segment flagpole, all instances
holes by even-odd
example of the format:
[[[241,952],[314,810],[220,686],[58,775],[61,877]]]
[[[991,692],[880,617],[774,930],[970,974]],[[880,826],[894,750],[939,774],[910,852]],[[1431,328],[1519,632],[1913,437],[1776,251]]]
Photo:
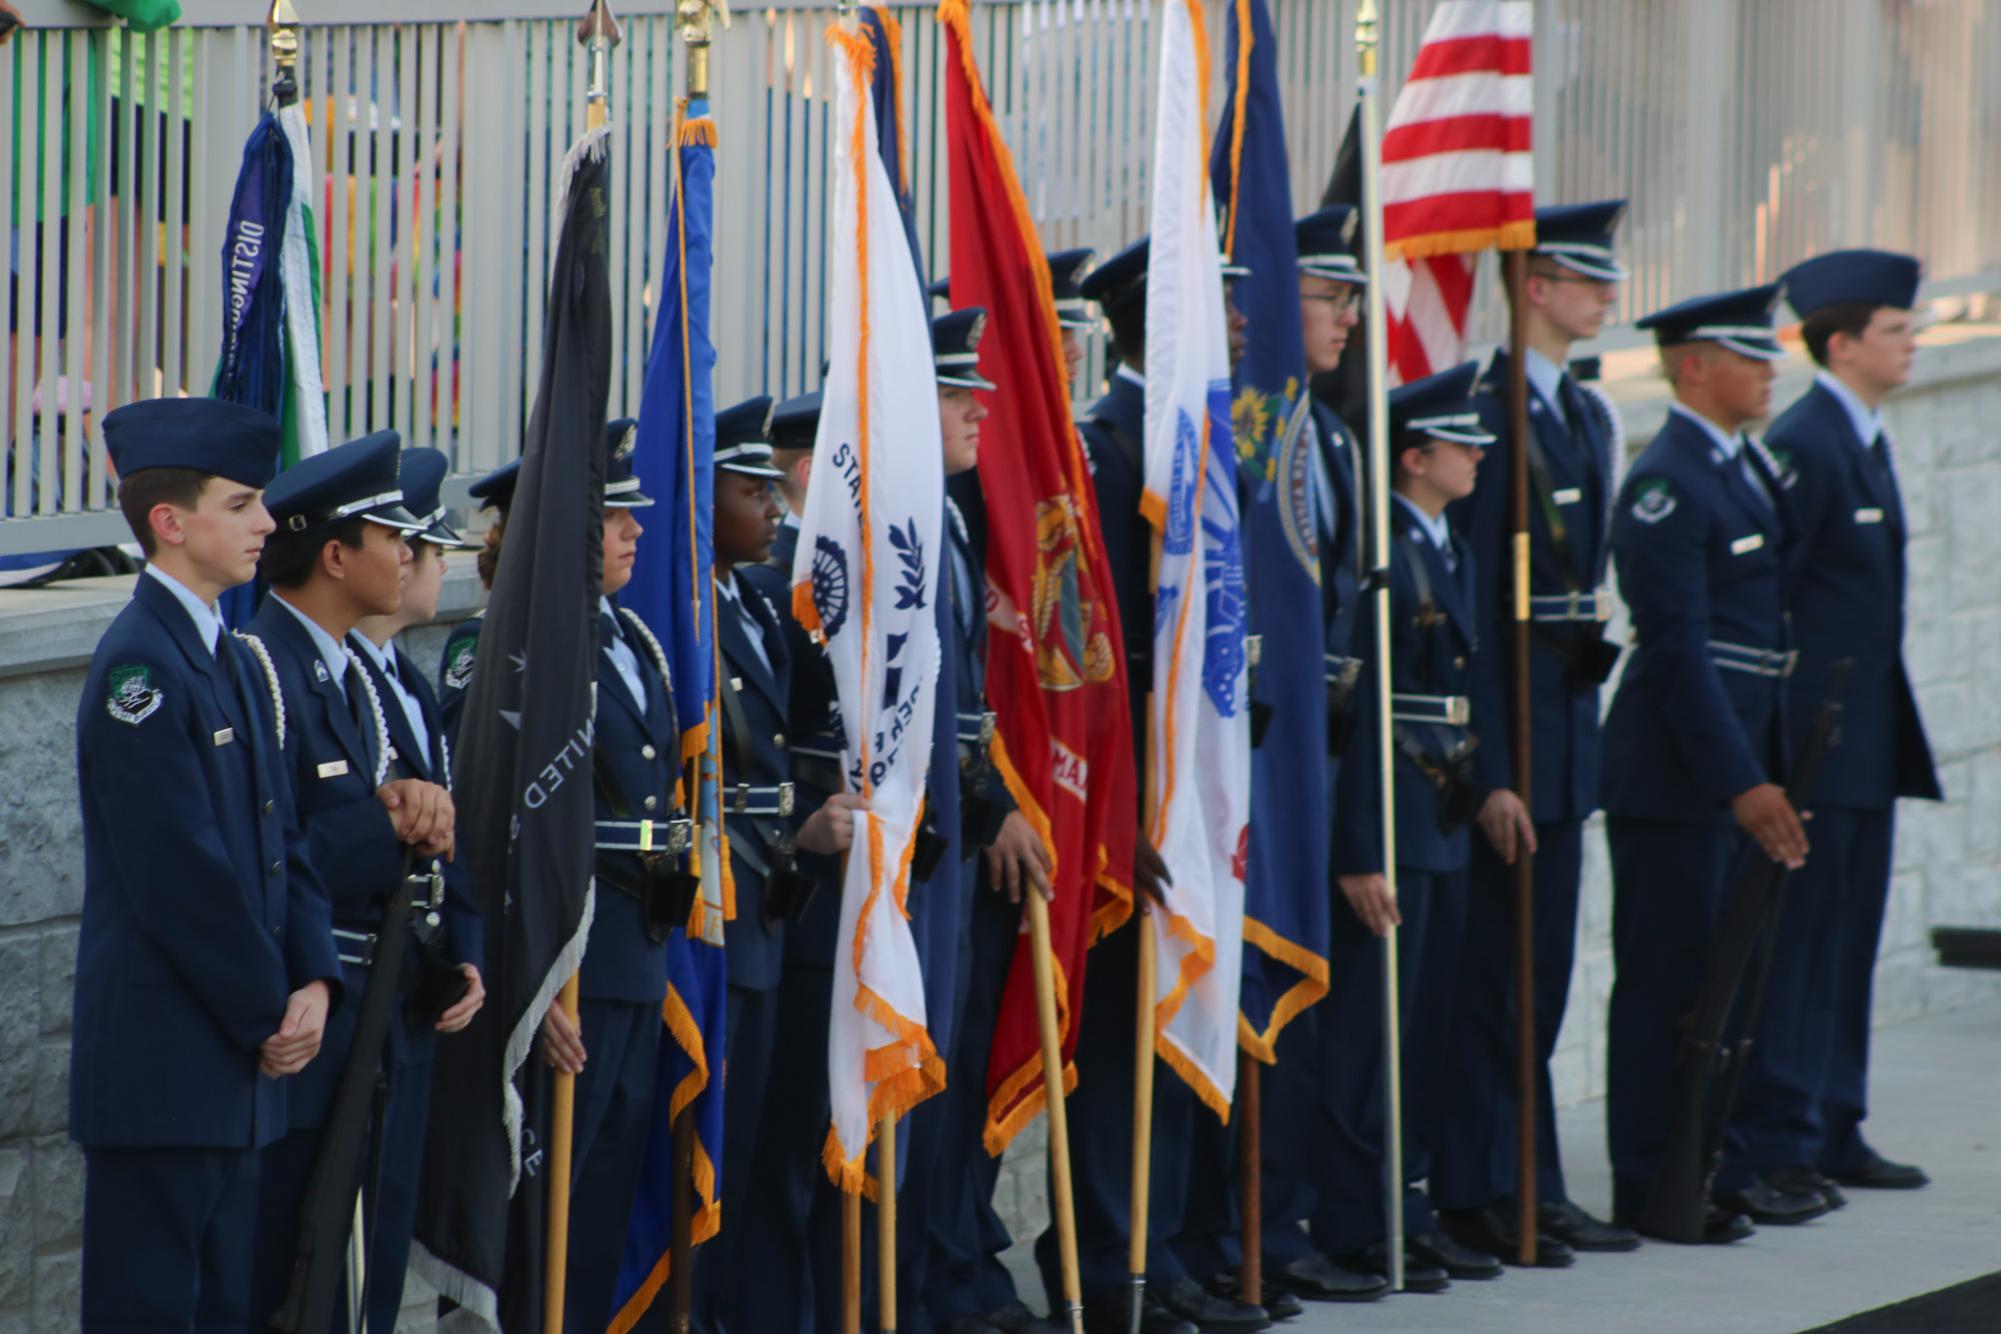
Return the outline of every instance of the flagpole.
[[[267,20],[270,47],[275,67],[271,91],[274,104],[281,109],[296,104],[298,97],[296,67],[299,50],[298,26],[299,16],[290,0],[273,0]]]
[[[861,1192],[859,1188],[843,1198],[843,1334],[861,1334],[862,1240]],[[854,0],[836,0],[836,21],[843,31],[852,34],[856,26],[853,18]],[[846,854],[841,858],[842,884],[846,883]],[[888,1189],[894,1189],[893,1163],[888,1178]]]
[[[1356,39],[1360,67],[1359,100],[1366,268],[1369,275],[1366,309],[1372,545],[1370,583],[1375,604],[1375,676],[1384,880],[1391,902],[1395,901],[1397,886],[1395,846],[1395,787],[1390,664],[1391,631],[1387,366],[1387,330],[1383,286],[1383,211],[1376,79],[1379,33],[1377,0],[1362,0],[1357,16]],[[1401,1056],[1397,929],[1392,921],[1383,938],[1383,995],[1384,1091],[1386,1144],[1385,1181],[1386,1250],[1391,1288],[1400,1292],[1404,1285],[1403,1151],[1401,1117]]]
[[[881,1334],[895,1334],[897,1321],[896,1300],[896,1210],[897,1121],[894,1115],[886,1114],[880,1119],[877,1134],[878,1214],[878,1324]]]
[[[553,1081],[550,1132],[547,1241],[545,1259],[544,1334],[562,1334],[566,1287],[575,1097],[575,1074],[558,1070]],[[606,122],[606,95],[609,51],[620,37],[606,0],[595,0],[578,27],[578,40],[589,47],[591,64],[586,120],[587,130],[600,129]],[[561,989],[556,1002],[573,1026],[577,1023],[579,974],[573,971]]]
[[[1530,680],[1530,607],[1528,507],[1528,392],[1525,372],[1528,331],[1526,295],[1527,251],[1513,249],[1502,256],[1511,311],[1507,390],[1511,444],[1510,511],[1514,634],[1512,638],[1514,791],[1525,809],[1532,809]],[[1537,1255],[1537,1059],[1534,972],[1534,855],[1524,839],[1517,839],[1514,867],[1515,891],[1518,1113],[1517,1258],[1521,1265],[1534,1265]]]
[[[1131,1303],[1128,1327],[1130,1334],[1139,1334],[1146,1281],[1150,1179],[1150,1154],[1155,1040],[1156,948],[1147,910],[1135,888],[1133,926],[1138,932],[1138,951],[1134,1067],[1134,1090],[1129,1221],[1129,1272],[1131,1279]],[[1146,785],[1152,797],[1153,781],[1150,766]],[[1156,529],[1154,541],[1157,562],[1159,535]],[[1149,719],[1152,711],[1149,691]]]
[[[1082,1334],[1081,1281],[1075,1225],[1063,1069],[1054,982],[1048,905],[1032,886],[1024,894],[1029,925],[1044,1088],[1048,1119],[1048,1149],[1052,1189],[1051,1207],[1057,1231],[1066,1320],[1073,1334]]]

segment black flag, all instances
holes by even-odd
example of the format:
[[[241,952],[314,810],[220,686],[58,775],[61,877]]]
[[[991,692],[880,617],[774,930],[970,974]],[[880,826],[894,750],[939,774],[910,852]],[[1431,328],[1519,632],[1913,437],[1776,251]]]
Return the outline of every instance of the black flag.
[[[541,1017],[581,959],[590,916],[594,831],[591,753],[605,461],[602,446],[610,371],[607,133],[586,133],[564,161],[560,224],[550,281],[540,378],[523,445],[522,465],[467,698],[455,765],[458,856],[465,858],[485,922],[487,1001],[468,1030],[439,1042],[412,1266],[466,1313],[495,1328],[530,1329],[540,1326],[548,1070],[535,1050]]]

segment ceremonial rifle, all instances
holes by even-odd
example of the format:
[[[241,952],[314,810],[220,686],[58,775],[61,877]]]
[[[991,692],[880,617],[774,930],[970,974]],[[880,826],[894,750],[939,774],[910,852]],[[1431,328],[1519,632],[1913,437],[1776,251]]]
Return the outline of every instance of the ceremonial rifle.
[[[413,912],[435,912],[443,900],[443,877],[436,871],[412,875],[416,852],[405,848],[402,876],[390,898],[369,953],[369,976],[360,998],[355,1030],[301,1206],[291,1283],[284,1304],[270,1316],[270,1327],[288,1334],[332,1328],[336,1302],[351,1247],[341,1243],[351,1237],[361,1244],[357,1202],[365,1143],[380,1144],[381,1067]],[[357,1264],[349,1286],[350,1320],[356,1329],[364,1322],[365,1271]]]
[[[1709,951],[1702,987],[1692,1009],[1683,1017],[1675,1070],[1674,1117],[1639,1224],[1646,1233],[1682,1243],[1701,1243],[1711,1184],[1721,1159],[1723,1139],[1752,1050],[1777,939],[1788,869],[1751,843]],[[1828,751],[1838,743],[1837,730],[1853,659],[1843,658],[1830,666],[1824,698],[1785,788],[1793,808],[1802,806]],[[1737,1040],[1726,1043],[1726,1029],[1743,996]]]

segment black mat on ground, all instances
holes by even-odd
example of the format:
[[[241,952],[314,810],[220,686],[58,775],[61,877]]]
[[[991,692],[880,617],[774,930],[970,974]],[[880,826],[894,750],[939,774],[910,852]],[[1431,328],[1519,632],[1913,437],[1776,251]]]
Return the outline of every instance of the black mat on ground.
[[[1802,1334],[1933,1334],[1989,1334],[2001,1327],[2001,1271],[1817,1327]]]

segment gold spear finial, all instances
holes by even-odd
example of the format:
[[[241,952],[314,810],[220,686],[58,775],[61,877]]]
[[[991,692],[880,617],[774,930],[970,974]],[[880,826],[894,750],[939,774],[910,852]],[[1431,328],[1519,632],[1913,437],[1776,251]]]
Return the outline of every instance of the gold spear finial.
[[[296,68],[300,46],[298,34],[299,16],[290,0],[273,0],[267,19],[270,47],[276,70],[273,82],[273,95],[280,105],[286,105],[297,98]]]
[[[605,124],[607,117],[608,68],[610,51],[622,42],[622,31],[606,0],[594,0],[589,9],[577,25],[577,41],[588,48],[591,58],[586,123],[588,128],[597,129]]]
[[[1376,0],[1361,0],[1357,14],[1355,37],[1360,64],[1360,70],[1363,77],[1373,77],[1376,70],[1376,60],[1379,37],[1379,14]]]
[[[720,18],[723,28],[729,29],[732,18],[728,0],[677,0],[677,18],[681,35],[688,48],[689,69],[687,83],[689,96],[697,100],[708,96],[708,55],[713,39],[711,19]]]

